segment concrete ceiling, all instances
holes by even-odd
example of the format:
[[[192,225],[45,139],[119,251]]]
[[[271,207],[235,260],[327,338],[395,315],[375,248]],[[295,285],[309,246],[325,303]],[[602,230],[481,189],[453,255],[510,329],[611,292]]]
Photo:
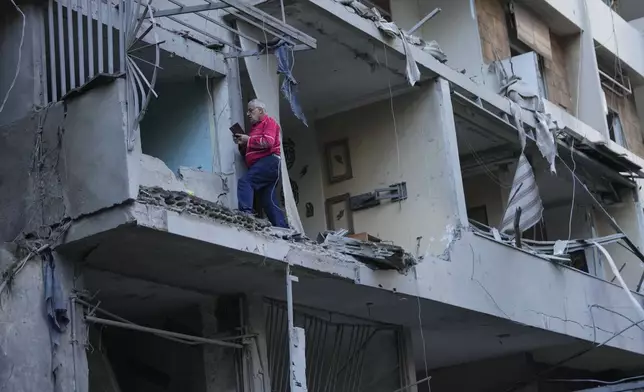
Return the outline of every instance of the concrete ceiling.
[[[621,17],[627,21],[631,21],[639,18],[644,17],[644,7],[641,0],[618,0],[616,3],[617,11]]]
[[[523,0],[517,0],[517,2],[522,4],[536,13],[540,18],[540,20],[544,21],[552,32],[558,35],[563,36],[580,33],[580,28],[560,13],[545,1]]]
[[[389,97],[389,88],[395,94],[408,85],[404,74],[405,64],[403,56],[391,49],[387,49],[382,43],[369,39],[365,34],[335,18],[328,17],[306,2],[302,2],[287,6],[287,19],[290,25],[313,37],[317,40],[318,49],[295,52],[295,62],[293,73],[298,82],[300,101],[306,113],[312,118],[320,118],[337,112],[346,110]]]
[[[126,227],[84,240],[65,250],[73,255],[84,255],[85,287],[97,296],[105,308],[122,316],[134,319],[170,312],[201,301],[211,295],[245,293],[285,300],[284,263],[263,259],[256,255],[216,246],[187,238],[143,228]],[[405,325],[412,328],[416,359],[419,368],[424,362],[426,352],[429,368],[436,368],[515,353],[570,345],[577,340],[540,329],[523,326],[503,319],[432,301],[422,300],[381,289],[359,286],[350,281],[320,275],[311,271],[296,270],[301,282],[294,286],[294,299],[297,304],[392,324]],[[421,343],[424,338],[425,344],[424,352]],[[420,324],[423,332],[421,340]]]

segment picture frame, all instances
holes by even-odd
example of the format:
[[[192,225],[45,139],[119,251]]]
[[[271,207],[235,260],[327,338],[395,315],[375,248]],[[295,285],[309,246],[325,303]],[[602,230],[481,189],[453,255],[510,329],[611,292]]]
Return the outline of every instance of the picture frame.
[[[328,230],[334,230],[347,229],[350,234],[354,234],[354,230],[353,213],[350,207],[350,194],[348,193],[343,194],[328,198],[325,202],[325,211],[327,227]]]
[[[325,156],[327,171],[328,182],[332,184],[347,180],[353,177],[348,139],[341,139],[327,143],[325,144]]]

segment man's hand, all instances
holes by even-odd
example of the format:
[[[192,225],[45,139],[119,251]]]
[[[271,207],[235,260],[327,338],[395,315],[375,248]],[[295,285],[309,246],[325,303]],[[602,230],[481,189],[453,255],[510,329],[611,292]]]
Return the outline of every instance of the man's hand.
[[[236,134],[234,138],[235,143],[236,143],[239,145],[245,145],[248,143],[249,137],[248,135],[244,134]]]

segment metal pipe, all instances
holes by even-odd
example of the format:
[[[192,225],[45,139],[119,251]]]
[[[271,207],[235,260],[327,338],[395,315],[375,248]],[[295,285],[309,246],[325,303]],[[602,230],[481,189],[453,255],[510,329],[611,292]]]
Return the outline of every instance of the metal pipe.
[[[436,8],[433,10],[422,19],[407,32],[408,35],[411,35],[417,30],[424,24],[435,16],[443,10],[440,8]]]
[[[92,4],[92,0],[87,0],[88,9],[87,14],[88,49],[88,78],[95,76],[94,49],[94,40],[93,27]],[[98,5],[99,9],[102,4],[103,3],[99,3]]]
[[[417,385],[423,382],[428,381],[433,377],[429,376],[427,377],[426,377],[413,383],[401,388],[394,391],[392,392],[401,392],[407,390],[412,387]]]
[[[125,59],[126,55],[125,40],[125,31],[127,27],[126,24],[127,20],[126,16],[127,12],[126,9],[125,0],[120,0],[118,11],[120,27],[118,30],[119,50],[119,72],[126,72],[126,63]],[[128,0],[128,2],[132,0]]]
[[[240,50],[242,50],[242,48],[226,40],[224,40],[209,33],[188,23],[182,21],[174,17],[169,16],[167,18],[192,30],[212,39],[217,42],[220,42],[230,47]]]
[[[230,7],[227,3],[210,3],[209,4],[189,6],[179,5],[179,8],[168,9],[158,10],[154,12],[154,17],[163,17],[172,16],[190,13],[196,13],[202,11],[208,11],[217,10],[225,8]],[[177,4],[171,1],[171,3]]]
[[[48,21],[49,43],[49,52],[51,92],[51,101],[55,103],[58,99],[58,95],[57,84],[58,78],[56,64],[55,38],[54,23],[54,13],[53,0],[49,0],[48,11]]]
[[[241,348],[245,347],[241,344],[232,343],[214,339],[210,339],[169,331],[153,328],[122,322],[99,318],[92,316],[85,316],[85,321],[97,324],[116,327],[142,332],[151,333],[157,335],[163,335],[182,339],[191,340],[207,344],[217,345],[232,348]]]
[[[57,5],[58,33],[60,70],[61,82],[61,96],[65,95],[67,91],[67,79],[66,75],[65,52],[65,48],[63,14],[63,10],[62,3],[58,0]]]
[[[79,77],[79,86],[83,85],[85,81],[85,69],[84,62],[85,58],[84,47],[85,46],[84,39],[83,23],[82,2],[84,0],[78,0],[77,17],[78,39],[79,69],[78,67]]]
[[[103,7],[102,2],[99,2],[97,8],[97,41],[98,61],[98,65],[97,69],[98,73],[102,73],[104,69],[104,64],[103,41],[103,30],[102,9]]]
[[[70,89],[73,90],[76,86],[76,72],[75,61],[74,38],[73,15],[71,4],[71,0],[67,5],[67,27],[68,47],[69,65],[70,79]]]
[[[112,11],[113,6],[111,0],[107,0],[108,5],[107,12],[108,12],[107,19],[107,40],[108,68],[108,72],[113,75],[114,71],[114,55],[113,50],[114,52],[113,31],[113,23],[112,19],[113,9]]]

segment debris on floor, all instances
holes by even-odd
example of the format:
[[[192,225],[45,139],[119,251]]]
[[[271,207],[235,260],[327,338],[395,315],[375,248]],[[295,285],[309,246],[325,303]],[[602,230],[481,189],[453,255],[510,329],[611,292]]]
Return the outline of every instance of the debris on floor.
[[[590,239],[579,239],[548,241],[539,241],[522,238],[521,242],[522,244],[521,248],[526,251],[549,259],[566,263],[571,261],[572,254],[585,249],[595,247],[595,243],[606,245],[618,242],[627,237],[623,232],[606,236]],[[507,234],[476,221],[470,220],[472,230],[477,235],[497,241],[511,246],[515,246],[515,236]]]
[[[322,232],[318,236],[318,242],[324,247],[329,250],[353,256],[354,257],[374,269],[394,269],[399,271],[403,271],[416,264],[417,260],[409,253],[399,246],[383,242],[379,240],[375,242],[368,240],[364,240],[362,235],[357,235],[358,239],[347,236],[348,230]],[[365,233],[367,239],[369,234]]]

